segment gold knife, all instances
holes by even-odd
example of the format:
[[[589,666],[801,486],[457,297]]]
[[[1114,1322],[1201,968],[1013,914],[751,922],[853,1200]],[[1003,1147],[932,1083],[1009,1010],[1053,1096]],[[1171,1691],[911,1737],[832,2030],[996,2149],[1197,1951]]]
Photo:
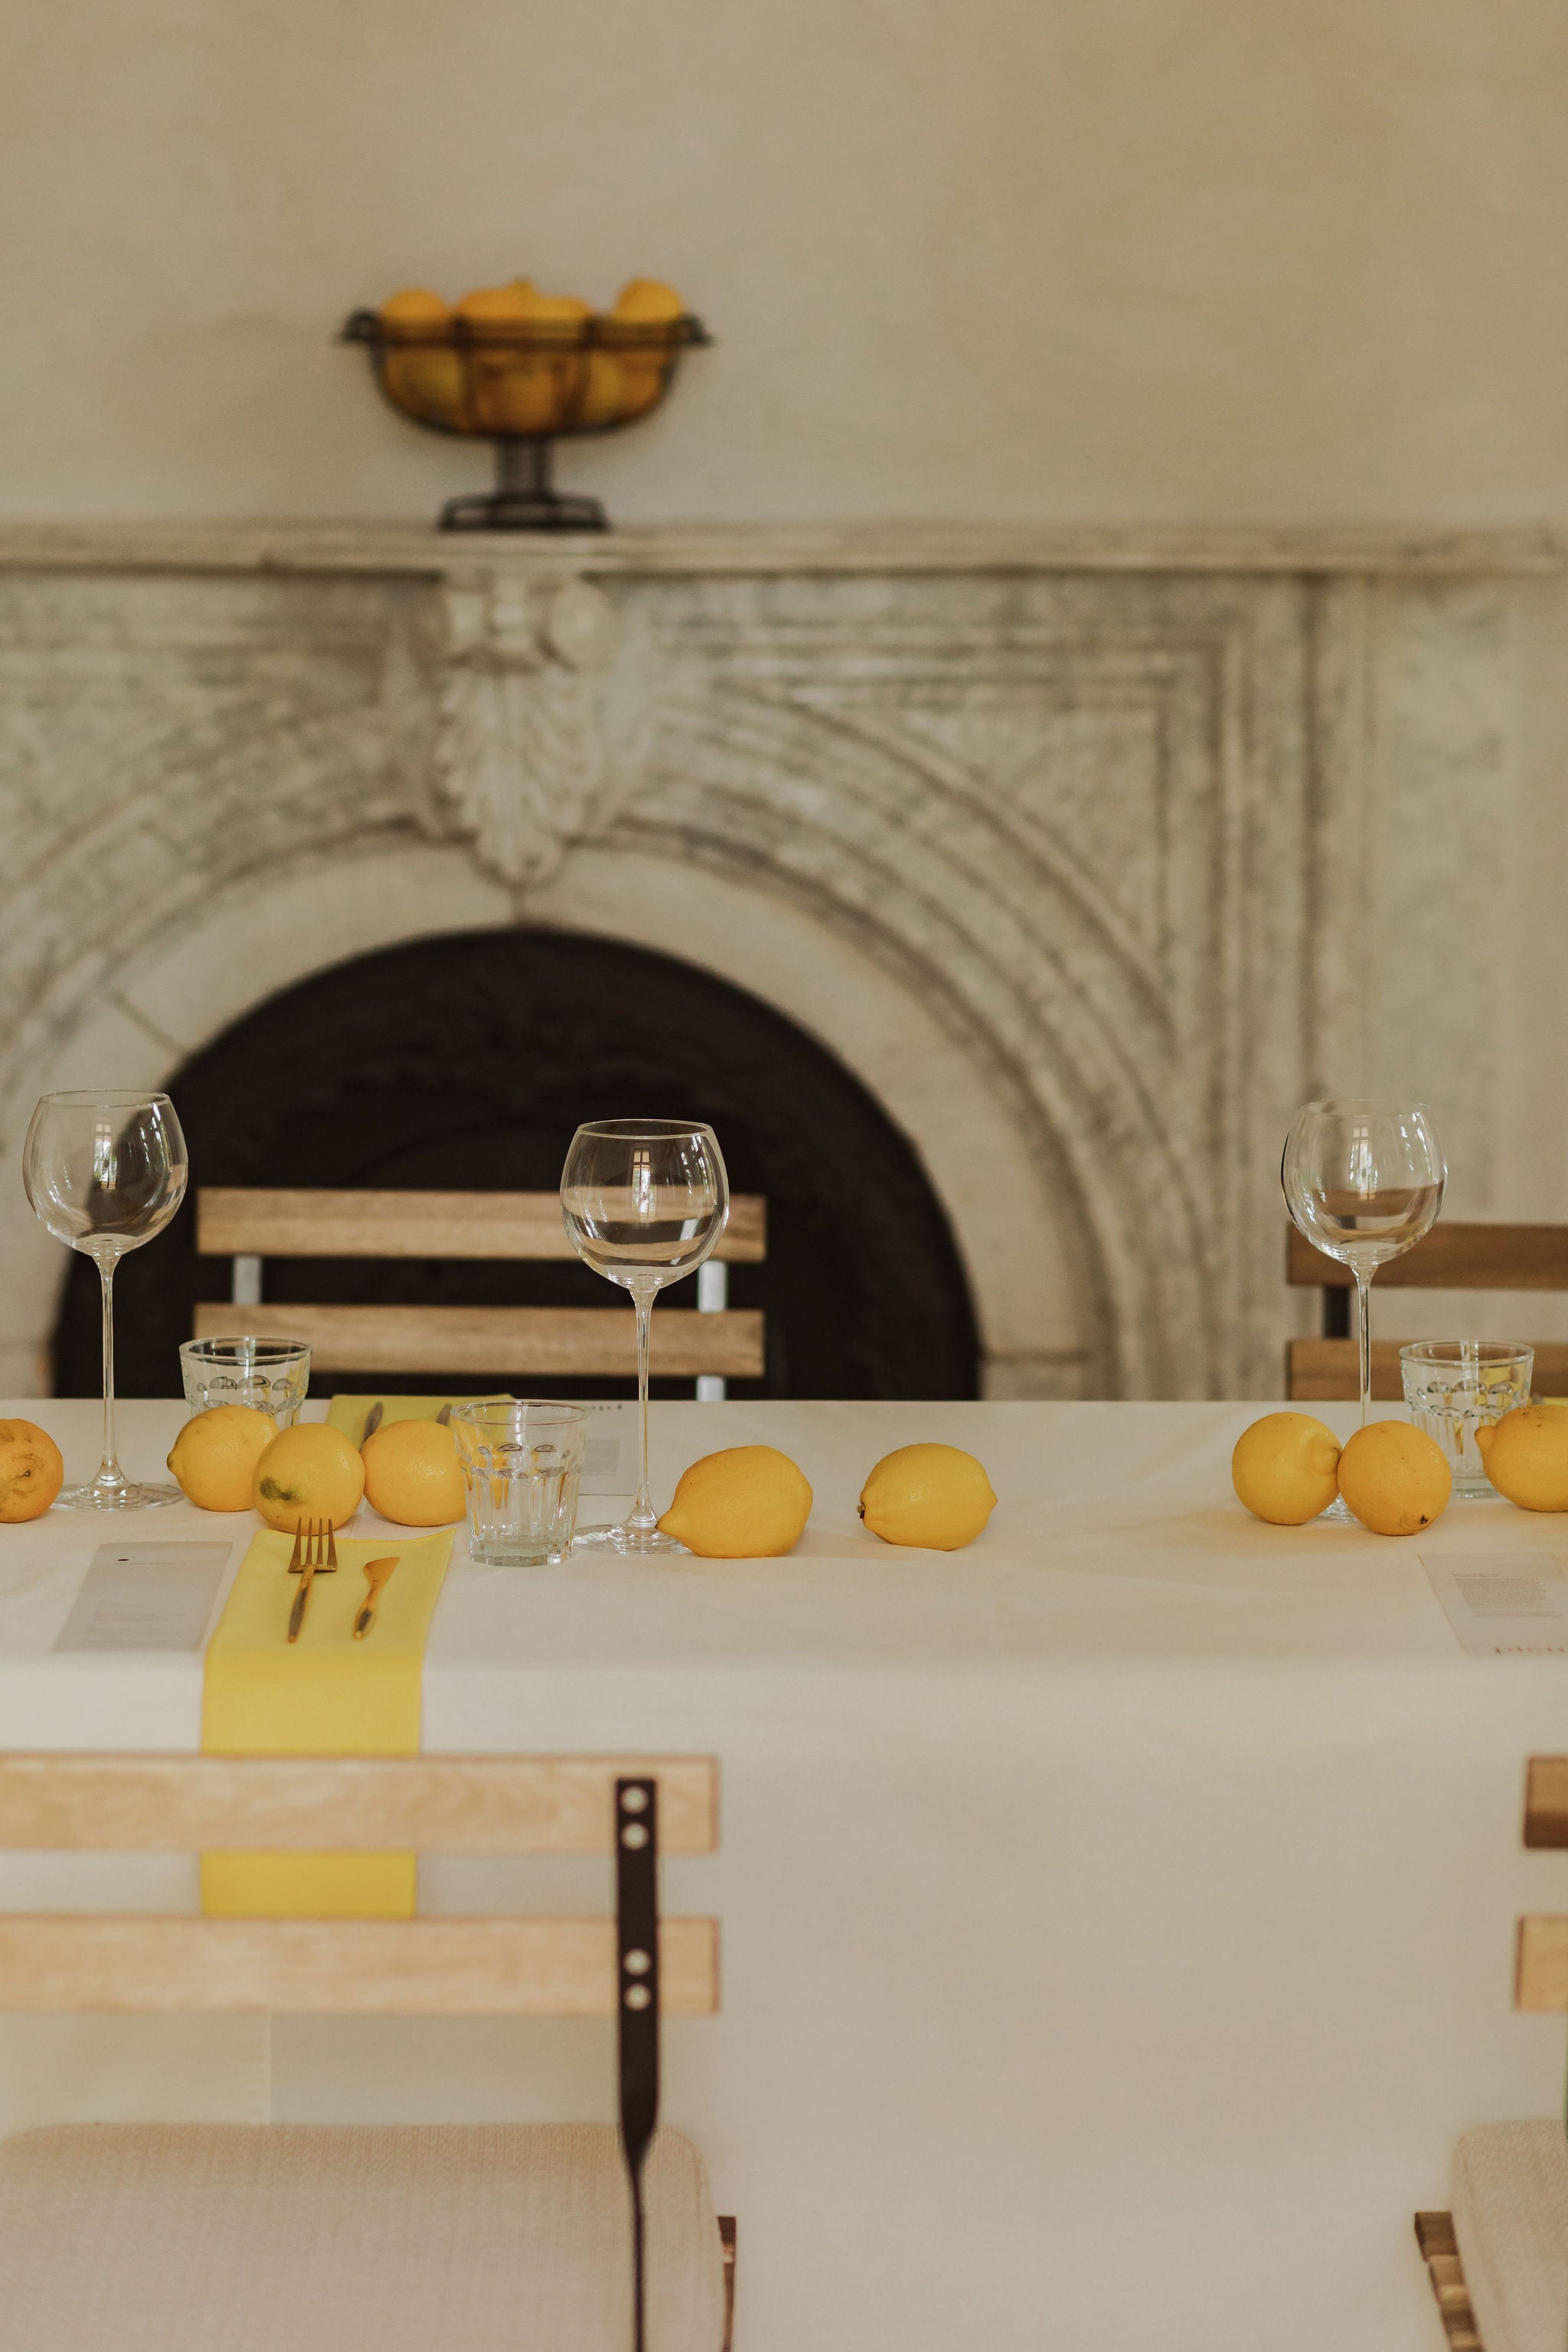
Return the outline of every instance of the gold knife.
[[[381,1593],[398,1562],[400,1556],[393,1554],[365,1562],[363,1570],[370,1589],[365,1601],[355,1619],[353,1629],[353,1639],[362,1640],[372,1628]]]

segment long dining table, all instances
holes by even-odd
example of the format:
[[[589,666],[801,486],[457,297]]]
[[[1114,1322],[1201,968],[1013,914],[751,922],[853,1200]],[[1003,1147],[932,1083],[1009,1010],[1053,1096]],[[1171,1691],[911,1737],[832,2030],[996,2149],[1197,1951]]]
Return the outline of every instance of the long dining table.
[[[1283,1530],[1248,1517],[1229,1490],[1229,1449],[1261,1405],[825,1402],[655,1405],[651,1445],[658,1494],[700,1453],[767,1442],[798,1460],[816,1495],[811,1525],[791,1556],[743,1561],[582,1555],[553,1570],[479,1569],[459,1537],[426,1656],[423,1740],[428,1751],[705,1751],[721,1763],[721,1852],[666,1865],[666,1905],[722,1919],[722,2013],[666,2024],[665,2115],[696,2139],[739,2233],[737,2352],[1034,2352],[1047,2343],[1082,2352],[1428,2352],[1440,2340],[1410,2216],[1445,2204],[1451,2146],[1467,2125],[1558,2111],[1563,2025],[1510,2010],[1515,1914],[1568,1906],[1568,1867],[1520,1851],[1521,1771],[1531,1751],[1568,1748],[1568,1657],[1466,1654],[1424,1563],[1467,1553],[1568,1554],[1568,1519],[1459,1502],[1421,1539],[1386,1540],[1327,1520]],[[0,2018],[0,2133],[57,2119],[485,2120],[611,2116],[612,2028],[571,2021]],[[112,1524],[64,1509],[0,1533],[0,1746],[192,1750],[200,1741],[201,1649],[93,1653],[54,1646],[104,1538],[225,1541],[236,1566],[255,1522],[178,1507]],[[930,1437],[977,1454],[1001,1500],[985,1534],[956,1554],[893,1549],[863,1531],[855,1503],[871,1465],[897,1445]],[[40,1856],[0,1863],[0,1901],[11,1907],[194,1908],[189,1858]],[[424,1861],[422,1908],[607,1909],[605,1865]],[[157,1470],[184,1413],[174,1402],[123,1404],[121,1449],[132,1475]],[[4,1406],[54,1433],[74,1476],[95,1466],[98,1407],[56,1400]]]

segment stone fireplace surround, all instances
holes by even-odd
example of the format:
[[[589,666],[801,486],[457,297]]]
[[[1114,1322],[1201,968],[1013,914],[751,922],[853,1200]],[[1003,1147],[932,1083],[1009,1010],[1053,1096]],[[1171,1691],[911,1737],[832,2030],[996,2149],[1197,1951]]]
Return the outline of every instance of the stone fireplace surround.
[[[1489,1053],[1500,897],[1474,809],[1506,814],[1516,763],[1510,603],[1520,580],[1557,567],[1553,548],[1531,533],[673,529],[559,541],[393,529],[208,526],[0,530],[0,777],[7,845],[0,957],[0,1384],[37,1394],[65,1262],[22,1203],[19,1148],[33,1099],[49,1087],[161,1081],[245,1011],[309,971],[410,938],[522,919],[641,942],[721,973],[795,1018],[857,1073],[915,1143],[959,1238],[995,1396],[1274,1394],[1291,1308],[1281,1287],[1278,1149],[1291,1108],[1310,1092],[1406,1085],[1439,1102],[1467,1212],[1485,1214]]]

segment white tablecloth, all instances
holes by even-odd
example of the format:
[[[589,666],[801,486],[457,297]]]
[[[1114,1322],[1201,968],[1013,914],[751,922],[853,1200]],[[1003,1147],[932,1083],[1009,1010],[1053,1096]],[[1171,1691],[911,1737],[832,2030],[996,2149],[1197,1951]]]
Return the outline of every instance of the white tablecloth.
[[[789,1559],[511,1572],[453,1566],[426,1661],[426,1744],[431,1750],[646,1748],[711,1750],[723,1763],[722,1854],[668,1870],[670,1907],[717,1910],[725,1924],[723,2015],[667,2028],[667,2117],[694,2136],[741,2230],[740,2352],[1429,2352],[1438,2336],[1409,2214],[1444,2202],[1452,2141],[1467,2125],[1555,2110],[1563,2070],[1562,2024],[1510,2012],[1511,1926],[1521,1907],[1568,1907],[1568,1866],[1519,1851],[1521,1766],[1531,1749],[1568,1748],[1568,1662],[1462,1655],[1410,1543],[1330,1525],[1271,1531],[1242,1514],[1228,1491],[1228,1448],[1257,1406],[816,1404],[656,1407],[656,1484],[711,1446],[765,1439],[798,1458],[818,1496],[811,1529]],[[610,2029],[433,2022],[28,2021],[0,2024],[0,2127],[77,2116],[550,2120],[612,2114]],[[195,1746],[200,1661],[51,1653],[100,1528],[62,1512],[0,1536],[0,1738],[5,1745]],[[1003,1499],[984,1538],[955,1556],[892,1552],[858,1528],[855,1496],[879,1454],[921,1436],[971,1446]],[[1489,1502],[1453,1507],[1425,1549],[1568,1550],[1568,1523]],[[507,1872],[508,1898],[538,1909],[606,1902],[598,1865],[531,1864]],[[159,1906],[192,1899],[188,1864],[132,1859],[98,1872],[94,1892]],[[21,1407],[60,1436],[73,1475],[93,1467],[95,1408],[59,1402]],[[435,1861],[423,1874],[428,1907],[463,1908],[496,1891],[477,1865]],[[180,1409],[124,1408],[127,1466],[156,1466]],[[5,1900],[45,1900],[84,1866],[54,1858],[7,1864]],[[136,1536],[221,1531],[241,1549],[251,1523],[175,1511],[136,1523]]]

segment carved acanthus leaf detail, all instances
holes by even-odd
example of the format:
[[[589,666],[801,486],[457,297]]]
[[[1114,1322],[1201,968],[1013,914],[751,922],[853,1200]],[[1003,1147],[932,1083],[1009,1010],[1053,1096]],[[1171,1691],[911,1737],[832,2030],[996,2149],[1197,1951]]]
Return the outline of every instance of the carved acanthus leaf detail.
[[[451,578],[445,583],[440,716],[435,755],[438,788],[484,866],[511,886],[534,885],[547,878],[589,826],[606,758],[595,708],[595,677],[608,661],[616,636],[614,611],[601,592],[581,578],[539,583],[495,574]]]

